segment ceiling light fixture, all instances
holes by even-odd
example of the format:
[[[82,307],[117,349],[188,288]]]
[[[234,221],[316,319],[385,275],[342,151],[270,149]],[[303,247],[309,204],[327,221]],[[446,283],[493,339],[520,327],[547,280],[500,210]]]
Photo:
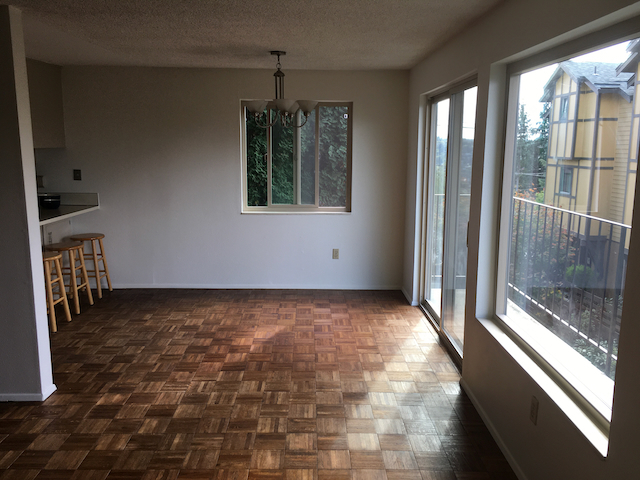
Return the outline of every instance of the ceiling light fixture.
[[[293,100],[284,98],[284,79],[285,75],[281,70],[280,57],[285,55],[286,51],[271,51],[270,54],[277,56],[277,70],[274,74],[275,84],[275,98],[272,100],[254,100],[246,103],[247,109],[253,116],[257,125],[263,128],[267,128],[272,126],[280,119],[282,127],[289,127],[300,128],[305,125],[311,112],[314,110],[318,102],[311,100]],[[275,116],[271,122],[269,118],[269,110],[275,111]],[[296,119],[299,123],[304,116],[304,120],[301,124],[296,124]],[[265,112],[266,108],[270,109]]]

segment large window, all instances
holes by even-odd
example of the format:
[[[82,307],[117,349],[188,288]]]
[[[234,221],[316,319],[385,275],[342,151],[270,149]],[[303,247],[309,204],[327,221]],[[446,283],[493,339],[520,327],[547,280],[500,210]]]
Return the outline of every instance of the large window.
[[[638,95],[638,41],[631,41],[541,68],[511,75],[503,190],[497,311],[509,328],[534,351],[569,393],[606,429],[610,420],[625,287],[626,266],[637,169],[640,102]]]
[[[450,342],[456,353],[461,357],[463,352],[467,259],[467,231],[469,216],[472,156],[473,151],[477,88],[473,85],[466,85],[429,100],[427,139],[424,218],[424,249],[422,255],[422,281],[421,304],[426,308],[437,327]]]
[[[276,119],[276,112],[268,108],[266,112],[274,126],[262,128],[243,106],[244,120],[244,156],[243,160],[245,184],[243,206],[243,212],[308,212],[312,211],[329,212],[350,212],[351,182],[351,141],[352,105],[343,103],[319,103],[301,128],[283,127]],[[304,123],[304,118],[297,118],[298,124]]]

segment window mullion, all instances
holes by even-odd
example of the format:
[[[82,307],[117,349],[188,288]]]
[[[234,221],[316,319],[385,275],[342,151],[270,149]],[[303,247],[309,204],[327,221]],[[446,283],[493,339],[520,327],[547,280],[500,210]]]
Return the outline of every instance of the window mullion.
[[[301,191],[302,179],[302,144],[301,140],[302,136],[302,128],[294,128],[294,156],[295,162],[294,183],[294,193],[296,200],[296,205],[301,205],[302,203]],[[301,122],[301,114],[299,110],[296,116],[296,121],[299,125]]]
[[[506,314],[509,262],[511,247],[511,236],[513,216],[512,211],[512,195],[514,178],[514,161],[516,145],[516,133],[520,80],[520,76],[514,76],[510,78],[508,98],[507,129],[505,143],[505,159],[504,157],[501,218],[499,236],[498,263],[498,273],[496,295],[496,314],[501,315]]]
[[[353,105],[349,103],[348,108],[348,120],[347,139],[347,143],[349,146],[349,152],[347,158],[347,176],[350,180],[352,177],[352,159],[351,150],[353,130],[352,126],[353,118]],[[346,187],[346,196],[345,200],[347,205],[351,205],[352,186],[352,182],[348,181]]]
[[[272,206],[272,142],[272,128],[268,126],[267,131],[267,206],[270,207]],[[269,108],[268,112],[269,112],[268,118],[271,119],[272,112]]]
[[[319,198],[319,177],[320,173],[319,150],[319,142],[320,130],[319,128],[321,119],[320,114],[320,103],[316,108],[315,137],[315,206],[319,207],[320,203]]]
[[[431,116],[433,105],[433,99],[423,98],[424,110],[420,113],[424,123],[424,130],[425,134],[422,154],[423,156],[422,161],[423,169],[421,199],[422,210],[421,229],[420,258],[425,260],[430,245],[427,227],[430,216],[430,205],[428,192],[429,184],[429,173],[431,170],[428,162],[431,157],[431,146],[434,138],[433,123]],[[431,262],[421,261],[420,266],[419,289],[420,302],[422,302],[427,285],[430,263]]]
[[[430,190],[433,188],[435,180],[435,169],[432,159],[436,156],[437,135],[436,102],[432,99],[429,109],[429,115],[430,123],[429,127],[430,135],[426,164],[427,170],[425,176],[426,187],[425,190],[425,200],[426,206],[425,221],[426,225],[425,257],[427,259],[433,247],[433,239],[431,235],[426,232],[431,232],[434,227],[432,223],[433,213],[435,206],[431,196]],[[424,288],[421,294],[426,298],[429,296],[425,293],[432,289],[432,271],[434,266],[431,261],[425,261],[425,277]]]
[[[444,223],[444,236],[445,240],[443,248],[442,305],[441,324],[446,315],[451,315],[452,301],[447,292],[454,291],[456,262],[454,256],[457,223],[456,219],[458,190],[457,186],[461,147],[462,135],[463,102],[464,92],[460,92],[451,96],[450,106],[450,117],[447,154],[448,155],[446,177]]]

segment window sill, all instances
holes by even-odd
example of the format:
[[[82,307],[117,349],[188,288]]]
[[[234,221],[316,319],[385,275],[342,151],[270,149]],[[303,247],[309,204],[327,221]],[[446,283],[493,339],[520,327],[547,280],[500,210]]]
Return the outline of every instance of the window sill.
[[[255,208],[243,209],[240,214],[249,214],[253,215],[257,214],[276,215],[310,215],[321,215],[325,214],[332,215],[350,214],[352,212],[341,209],[312,209],[314,210],[292,208],[290,209]]]
[[[607,458],[609,440],[607,435],[601,428],[590,416],[586,414],[581,405],[577,404],[558,384],[555,378],[553,378],[535,362],[525,350],[520,346],[506,333],[505,328],[498,320],[479,319],[480,323],[487,331],[546,394],[558,407],[592,445],[603,458]]]
[[[550,366],[558,377],[557,382],[565,385],[588,404],[587,408],[593,408],[592,415],[600,417],[602,428],[608,429],[611,418],[614,382],[586,359],[574,350],[561,339],[535,320],[513,302],[508,301],[507,316],[500,316],[501,321]]]

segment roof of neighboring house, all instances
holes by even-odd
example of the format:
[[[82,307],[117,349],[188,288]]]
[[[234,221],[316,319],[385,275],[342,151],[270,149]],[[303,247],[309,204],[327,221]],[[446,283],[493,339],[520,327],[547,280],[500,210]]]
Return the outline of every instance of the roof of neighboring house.
[[[545,103],[552,100],[555,90],[555,85],[557,80],[564,73],[566,73],[579,85],[585,82],[593,91],[605,93],[620,93],[628,102],[633,96],[633,86],[629,86],[629,80],[633,77],[633,73],[623,72],[617,73],[618,64],[613,63],[591,62],[580,62],[566,61],[558,64],[557,68],[550,78],[545,86],[544,94],[540,101]]]
[[[624,62],[617,67],[617,72],[619,73],[623,72],[635,74],[637,64],[639,60],[640,44],[640,40],[637,39],[630,42],[629,43],[626,49],[630,54],[629,58]]]

